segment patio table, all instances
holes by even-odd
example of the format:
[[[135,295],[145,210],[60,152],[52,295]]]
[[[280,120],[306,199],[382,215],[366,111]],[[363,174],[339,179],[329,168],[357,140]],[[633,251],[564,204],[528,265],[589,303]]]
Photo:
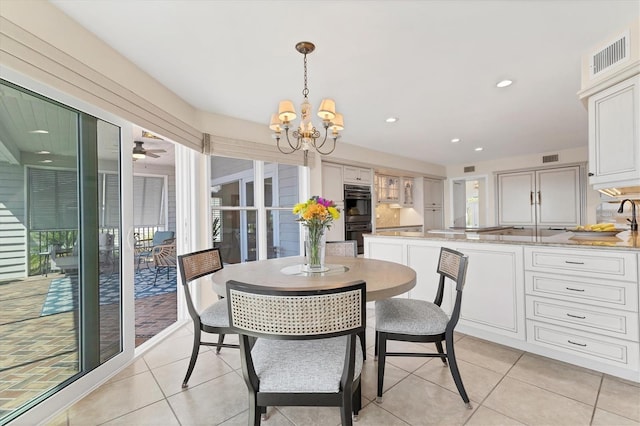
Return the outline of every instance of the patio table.
[[[350,257],[341,257],[327,256],[326,265],[330,270],[319,273],[303,271],[304,257],[285,257],[244,263],[224,265],[224,268],[211,276],[214,291],[220,295],[226,295],[226,281],[231,280],[287,290],[308,290],[337,288],[359,280],[365,281],[367,289],[367,302],[381,300],[407,292],[416,285],[416,272],[411,268],[397,263],[380,260]]]

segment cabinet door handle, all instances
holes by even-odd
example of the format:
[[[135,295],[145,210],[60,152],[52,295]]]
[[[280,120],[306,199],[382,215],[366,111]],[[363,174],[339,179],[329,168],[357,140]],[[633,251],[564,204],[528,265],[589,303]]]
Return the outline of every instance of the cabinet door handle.
[[[530,205],[533,205],[534,204],[533,199],[533,191],[531,191],[530,194]]]
[[[565,261],[565,263],[569,264],[584,265],[584,262],[572,261]]]
[[[586,319],[586,317],[584,316],[572,315],[574,314],[567,313],[566,315],[573,318],[582,319]]]
[[[567,287],[565,287],[567,290],[580,292],[584,292],[586,290],[582,289],[579,289]]]
[[[541,191],[539,191],[537,192],[538,198],[538,204],[541,204]]]
[[[584,347],[588,346],[586,345],[588,344],[574,342],[570,340],[568,340],[568,343],[579,346]]]
[[[594,173],[590,172],[588,174],[589,177],[594,176]]]

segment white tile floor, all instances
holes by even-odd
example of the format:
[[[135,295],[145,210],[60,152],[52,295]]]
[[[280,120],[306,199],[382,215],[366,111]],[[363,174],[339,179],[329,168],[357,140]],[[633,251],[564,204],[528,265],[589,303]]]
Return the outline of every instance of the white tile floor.
[[[459,334],[456,344],[456,353],[464,383],[472,401],[473,410],[466,409],[455,387],[449,371],[438,359],[422,358],[389,358],[385,376],[385,391],[383,404],[375,403],[377,363],[373,361],[373,324],[369,324],[367,338],[369,355],[362,374],[363,406],[357,425],[640,425],[640,385],[588,370]],[[181,389],[181,383],[187,367],[191,348],[192,332],[191,325],[182,328],[138,359],[115,377],[49,423],[53,426],[66,425],[247,425],[247,392],[241,374],[238,350],[224,348],[218,357],[208,346],[202,349],[188,389]],[[270,407],[266,426],[295,425],[340,425],[339,408]],[[408,342],[397,346],[417,346]]]

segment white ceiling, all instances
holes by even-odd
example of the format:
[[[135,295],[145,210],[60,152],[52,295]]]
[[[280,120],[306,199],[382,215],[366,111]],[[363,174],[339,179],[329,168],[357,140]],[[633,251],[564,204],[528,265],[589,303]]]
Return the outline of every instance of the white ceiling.
[[[580,88],[580,57],[630,25],[640,14],[639,0],[497,1],[468,0],[464,1],[243,1],[51,0],[55,5],[189,103],[201,110],[267,124],[280,99],[292,99],[299,109],[303,84],[302,56],[293,47],[302,39],[316,43],[316,51],[308,56],[310,101],[316,109],[322,97],[332,97],[345,119],[343,142],[445,165],[466,163],[585,146],[587,142],[587,113],[576,94]],[[516,81],[510,88],[497,89],[494,84],[505,77]],[[388,116],[400,117],[395,125],[384,122]],[[463,139],[455,145],[449,141],[454,137]]]

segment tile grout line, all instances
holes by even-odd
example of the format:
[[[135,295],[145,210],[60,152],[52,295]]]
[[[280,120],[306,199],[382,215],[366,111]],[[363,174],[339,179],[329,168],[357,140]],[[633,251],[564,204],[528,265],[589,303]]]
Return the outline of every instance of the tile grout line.
[[[594,419],[597,406],[599,400],[600,394],[604,380],[604,374],[602,374],[599,385],[598,390],[594,404],[589,424],[593,424]]]

